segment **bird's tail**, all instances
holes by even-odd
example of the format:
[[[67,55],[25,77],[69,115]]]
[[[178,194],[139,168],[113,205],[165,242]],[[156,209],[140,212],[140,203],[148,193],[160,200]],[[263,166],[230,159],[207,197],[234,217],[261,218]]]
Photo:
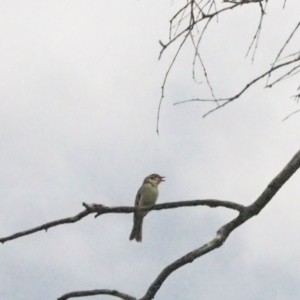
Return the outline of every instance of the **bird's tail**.
[[[133,240],[134,238],[137,242],[141,242],[142,240],[142,230],[143,218],[138,218],[134,223],[129,239],[129,240]]]

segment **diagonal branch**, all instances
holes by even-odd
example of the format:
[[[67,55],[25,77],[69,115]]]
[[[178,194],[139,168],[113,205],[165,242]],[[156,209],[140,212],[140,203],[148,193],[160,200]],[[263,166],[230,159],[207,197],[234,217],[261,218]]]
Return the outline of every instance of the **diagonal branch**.
[[[271,181],[267,187],[254,203],[249,206],[246,210],[250,210],[252,214],[252,216],[256,215],[266,206],[279,190],[290,178],[299,168],[300,166],[300,149],[293,157],[291,160],[281,172]]]
[[[299,112],[300,112],[300,109],[299,109],[295,111],[286,116],[282,121],[285,121],[286,120],[293,115]]]
[[[182,104],[184,103],[196,101],[207,101],[222,102],[222,104],[221,104],[215,108],[210,110],[205,114],[202,116],[205,117],[211,113],[227,105],[237,99],[247,90],[253,85],[260,80],[266,76],[270,74],[276,70],[284,67],[294,63],[300,60],[300,56],[296,58],[287,62],[282,63],[277,65],[277,66],[271,68],[267,71],[254,79],[250,82],[241,90],[237,94],[233,96],[228,98],[210,99],[199,99],[199,98],[182,101],[174,103],[174,105]]]
[[[96,217],[104,214],[113,213],[132,213],[136,211],[136,207],[128,206],[109,207],[99,204],[89,204],[83,203],[83,205],[86,209],[75,216],[49,222],[37,227],[28,230],[22,231],[6,237],[0,238],[0,243],[4,243],[8,241],[12,240],[44,230],[47,231],[49,228],[61,225],[66,224],[74,223],[91,214],[96,213]],[[206,206],[214,208],[217,207],[222,207],[239,211],[240,212],[244,210],[244,206],[234,202],[218,200],[210,199],[204,200],[193,200],[185,201],[173,202],[158,204],[154,206],[149,208],[144,208],[140,210],[146,211],[157,210],[170,209],[182,207],[202,206]]]
[[[89,296],[102,295],[109,295],[117,297],[124,300],[137,300],[136,298],[126,294],[119,292],[115,290],[102,289],[98,289],[96,290],[82,291],[72,292],[65,294],[57,299],[58,300],[66,300],[72,298]]]

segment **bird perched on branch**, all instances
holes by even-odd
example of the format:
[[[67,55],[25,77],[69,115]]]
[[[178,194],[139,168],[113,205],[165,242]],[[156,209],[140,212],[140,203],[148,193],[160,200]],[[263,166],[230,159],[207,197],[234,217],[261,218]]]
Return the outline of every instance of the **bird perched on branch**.
[[[158,189],[158,185],[163,181],[165,177],[157,174],[151,174],[145,178],[142,185],[139,189],[136,196],[135,203],[135,207],[143,208],[152,206],[156,203],[159,193]],[[134,214],[134,222],[132,231],[129,238],[131,240],[135,239],[138,243],[142,241],[142,229],[143,219],[148,212],[144,211],[135,211]]]

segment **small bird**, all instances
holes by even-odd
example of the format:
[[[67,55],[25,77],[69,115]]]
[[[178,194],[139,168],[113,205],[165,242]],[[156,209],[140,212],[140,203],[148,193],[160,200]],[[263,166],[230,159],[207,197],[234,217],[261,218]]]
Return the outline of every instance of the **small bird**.
[[[145,178],[142,185],[139,189],[136,196],[135,203],[135,207],[140,207],[140,208],[153,206],[156,202],[159,194],[158,185],[163,181],[165,177],[157,174],[151,174]],[[134,222],[132,231],[129,238],[131,240],[135,239],[138,243],[142,241],[142,229],[143,219],[148,212],[144,211],[135,211],[134,214]]]

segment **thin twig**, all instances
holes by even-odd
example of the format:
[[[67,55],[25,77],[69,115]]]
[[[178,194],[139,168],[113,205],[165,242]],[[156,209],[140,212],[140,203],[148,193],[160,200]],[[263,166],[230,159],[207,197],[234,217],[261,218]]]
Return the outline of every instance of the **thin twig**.
[[[187,38],[189,34],[190,33],[188,33],[183,40],[179,46],[177,51],[165,75],[162,87],[161,88],[161,97],[159,103],[157,115],[157,119],[156,128],[157,134],[159,134],[159,123],[160,113],[162,101],[164,97],[164,95],[165,85],[169,74],[172,68],[179,53]]]
[[[252,63],[254,62],[255,56],[258,46],[259,39],[262,27],[263,18],[266,13],[265,13],[268,2],[266,2],[265,6],[263,9],[261,2],[259,2],[260,9],[261,13],[261,15],[258,27],[256,32],[254,36],[246,54],[246,58],[247,57],[255,41],[255,45],[252,57]]]
[[[281,61],[288,58],[296,55],[300,56],[300,51],[296,51],[298,52],[293,53],[279,59],[278,57],[277,62]]]
[[[169,40],[171,40],[172,32],[171,34],[172,30],[173,29],[176,25],[175,33],[174,31],[174,36],[176,35],[178,30],[180,26],[182,21],[183,21],[185,12],[188,6],[189,4],[190,6],[190,2],[189,2],[170,20],[170,23],[172,26],[170,26],[170,29]],[[172,24],[174,18],[178,16],[176,15],[182,10],[181,16],[178,23],[174,25],[174,27],[173,26],[173,22]]]
[[[273,82],[265,86],[268,88],[270,88],[279,82],[283,80],[291,77],[292,76],[293,76],[300,72],[298,71],[294,73],[293,72],[299,68],[300,68],[300,65],[297,65],[297,66],[291,69],[290,71],[283,75]]]
[[[250,82],[239,92],[235,95],[231,97],[227,98],[222,98],[214,100],[215,99],[201,99],[197,100],[195,99],[191,99],[174,103],[174,105],[176,105],[194,101],[223,101],[223,103],[217,107],[208,111],[207,113],[202,116],[205,117],[215,111],[227,105],[232,102],[238,98],[249,88],[255,83],[270,73],[271,73],[278,69],[291,64],[300,60],[300,57],[298,57],[293,60],[280,64],[274,67],[273,67],[264,73],[254,79]]]
[[[207,84],[209,87],[211,94],[214,99],[216,99],[215,95],[214,94],[212,86],[209,80],[206,68],[202,59],[200,55],[199,48],[199,42],[197,46],[192,36],[191,37],[191,38],[193,45],[195,49],[195,56],[198,57],[199,60],[201,64],[204,74]],[[194,74],[194,61],[193,63],[193,77],[195,81]],[[206,26],[204,29],[207,28]],[[208,23],[207,24],[208,26]]]
[[[286,41],[280,50],[275,59],[273,63],[271,68],[273,68],[277,62],[279,58],[283,51],[290,41],[295,33],[298,29],[300,25],[300,20],[298,23]],[[271,72],[267,78],[267,80],[266,84],[267,86],[271,75]]]
[[[225,8],[219,10],[219,11],[209,14],[205,14],[201,19],[197,20],[193,26],[189,25],[184,29],[168,42],[169,43],[164,44],[165,47],[160,51],[159,58],[160,59],[163,53],[166,49],[169,46],[173,43],[180,37],[185,33],[190,31],[194,25],[206,19],[212,18],[225,11],[230,10],[242,5],[244,3],[235,3],[235,4]]]
[[[300,112],[300,109],[297,110],[291,113],[282,120],[283,121],[287,120],[288,118],[297,113]]]
[[[164,96],[164,92],[167,79],[181,49],[186,41],[187,37],[192,34],[193,29],[195,28],[198,23],[206,19],[210,20],[222,13],[226,11],[231,10],[246,3],[250,3],[249,1],[235,2],[231,5],[230,5],[212,13],[210,11],[214,3],[209,0],[201,7],[193,0],[191,0],[174,15],[170,22],[169,40],[166,44],[159,40],[159,42],[162,47],[159,56],[159,60],[167,48],[179,38],[184,35],[183,39],[177,50],[177,51],[165,75],[161,89],[161,96],[159,102],[157,115],[156,126],[156,131],[159,135],[159,127],[160,115],[161,107]],[[179,20],[180,24],[185,17],[190,16],[190,20],[188,26],[179,33],[172,38],[171,36],[172,26],[173,21],[178,17],[181,12],[182,14]],[[214,98],[213,89],[209,82],[203,62],[200,57],[200,61],[204,70],[207,82]],[[196,7],[198,10],[203,15],[198,19],[199,13],[195,19],[194,10]],[[191,10],[187,16],[182,16],[190,4]],[[208,10],[208,13],[205,13],[203,9],[210,3],[211,4]],[[202,36],[209,22],[208,21],[203,31],[198,42],[199,45]],[[262,0],[255,0],[255,2],[259,2]],[[218,106],[218,102],[216,99],[215,102]],[[177,34],[177,29],[180,27],[177,27],[176,32]]]

